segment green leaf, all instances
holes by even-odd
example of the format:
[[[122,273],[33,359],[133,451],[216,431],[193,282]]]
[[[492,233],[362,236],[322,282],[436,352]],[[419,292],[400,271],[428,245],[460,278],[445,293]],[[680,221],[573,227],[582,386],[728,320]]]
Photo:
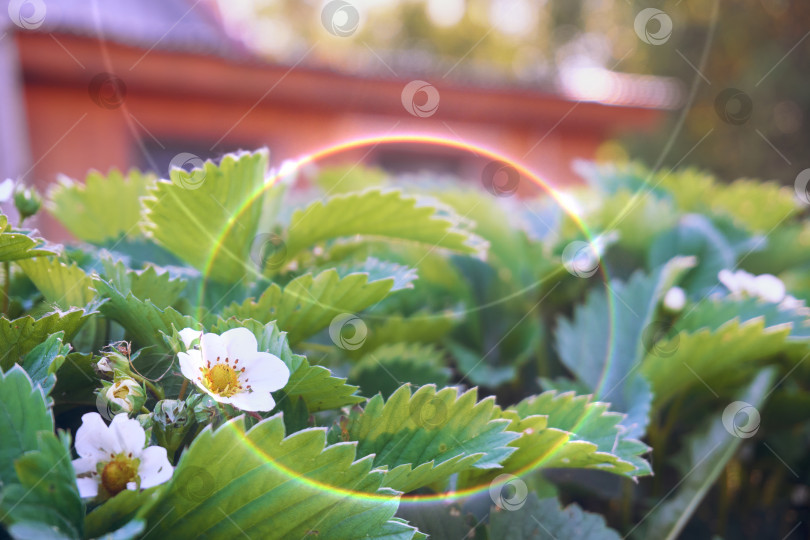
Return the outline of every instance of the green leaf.
[[[748,179],[741,179],[728,184],[717,184],[716,194],[704,200],[709,201],[713,211],[726,213],[734,218],[736,222],[750,230],[768,234],[788,219],[797,214],[799,210],[793,189],[788,188],[780,183],[756,181]],[[751,203],[756,200],[756,204]]]
[[[498,268],[500,278],[516,288],[536,283],[539,273],[538,268],[544,263],[535,257],[538,253],[535,249],[538,245],[531,242],[528,236],[523,230],[521,220],[516,214],[515,208],[502,204],[503,201],[482,190],[450,188],[442,186],[441,190],[436,189],[436,196],[449,205],[458,213],[474,223],[474,232],[489,243],[487,255],[487,263]]]
[[[348,356],[355,357],[363,356],[387,344],[399,342],[418,343],[439,343],[453,328],[459,320],[459,316],[451,311],[436,312],[434,313],[423,310],[407,316],[396,314],[377,315],[372,313],[363,318],[368,328],[366,339],[358,349],[344,351]]]
[[[347,430],[349,440],[358,441],[358,454],[367,456],[374,453],[374,466],[388,468],[384,485],[406,492],[422,487],[469,468],[490,469],[496,467],[515,450],[505,446],[518,435],[505,431],[509,421],[493,418],[494,399],[490,397],[478,402],[475,388],[459,396],[456,388],[445,388],[437,392],[434,385],[422,386],[412,396],[409,385],[401,386],[386,402],[379,394],[371,399],[362,412],[353,411],[349,419]]]
[[[0,317],[0,368],[6,370],[16,363],[20,363],[28,352],[47,339],[49,335],[63,330],[65,343],[70,341],[90,315],[81,309],[73,308],[65,312],[57,310],[37,319],[30,316],[25,316],[10,321],[4,317]]]
[[[94,277],[92,281],[95,289],[100,296],[109,300],[100,306],[100,310],[105,316],[121,324],[140,346],[153,345],[164,351],[168,350],[162,334],[172,335],[172,325],[176,330],[194,326],[195,322],[190,316],[183,315],[171,307],[161,309],[149,300],[143,300],[136,297],[130,291],[125,295],[110,283],[99,277]]]
[[[71,459],[69,435],[63,432],[59,438],[51,431],[42,431],[37,434],[36,450],[29,451],[15,461],[14,467],[17,475],[17,483],[4,486],[3,497],[0,507],[4,523],[20,521],[44,524],[55,529],[64,537],[78,540],[83,538],[83,523],[85,512],[84,504],[79,494]]]
[[[431,345],[392,343],[378,348],[364,356],[350,371],[349,379],[360,386],[362,395],[371,396],[379,392],[386,399],[405,383],[409,383],[417,387],[432,384],[442,387],[450,382],[451,371],[443,365],[443,353]]]
[[[365,273],[368,275],[368,281],[371,282],[388,279],[393,279],[393,284],[391,288],[391,292],[403,289],[413,289],[413,281],[417,279],[417,273],[416,269],[389,261],[381,260],[375,257],[369,257],[364,261],[342,264],[336,268],[342,279],[350,274]]]
[[[677,226],[658,236],[647,254],[649,267],[657,267],[677,256],[696,256],[698,264],[683,276],[680,285],[691,293],[704,295],[718,284],[718,274],[721,270],[734,267],[737,256],[734,248],[726,237],[707,217],[700,215],[688,215],[681,218]]]
[[[453,341],[447,341],[446,346],[454,358],[458,371],[474,384],[478,384],[494,388],[504,384],[514,379],[517,373],[517,365],[510,363],[503,365],[498,365],[488,361],[489,356],[483,356],[486,354],[459,344]],[[530,351],[535,352],[536,347]],[[522,354],[524,358],[528,355]]]
[[[753,250],[740,260],[740,267],[756,275],[767,273],[778,275],[787,270],[807,265],[810,261],[810,222],[805,221],[801,223],[786,223],[771,231],[761,243],[758,250]]]
[[[7,216],[0,214],[0,262],[15,261],[29,258],[56,254],[50,249],[46,248],[44,240],[35,236],[35,231],[19,230],[13,228],[9,226]]]
[[[3,442],[0,446],[0,482],[5,485],[16,482],[17,477],[14,467],[15,460],[27,452],[38,448],[37,433],[42,431],[53,432],[54,426],[48,401],[42,389],[35,387],[28,374],[20,366],[14,366],[4,374],[0,371],[0,438]]]
[[[90,354],[74,353],[67,354],[65,361],[57,372],[56,384],[50,394],[57,408],[61,406],[74,407],[78,405],[94,405],[96,401],[95,391],[98,387],[99,380],[93,366],[101,359]]]
[[[138,236],[140,232],[138,226],[141,215],[140,197],[146,195],[148,187],[155,182],[155,176],[132,169],[125,175],[113,168],[106,176],[96,171],[90,172],[82,185],[65,176],[61,176],[58,183],[49,191],[47,208],[74,236],[83,241],[98,245],[108,240],[115,240],[125,236],[132,238]]]
[[[632,252],[643,253],[649,249],[656,236],[674,225],[677,221],[677,213],[671,202],[646,195],[646,188],[643,192],[622,190],[603,199],[596,210],[588,215],[586,219],[590,227],[597,231],[617,231],[619,235],[618,244]]]
[[[17,262],[48,302],[55,304],[61,309],[68,309],[72,307],[83,307],[89,304],[95,296],[91,286],[91,281],[88,275],[75,263],[66,264],[55,257],[38,257]]]
[[[133,520],[128,523],[117,530],[99,537],[98,540],[137,540],[146,529],[146,525],[144,521],[140,520]]]
[[[196,537],[227,538],[243,534],[253,538],[301,538],[311,534],[319,538],[352,539],[384,537],[403,530],[401,521],[388,526],[398,506],[398,494],[382,487],[383,472],[372,470],[372,459],[366,458],[355,461],[355,445],[341,444],[325,447],[325,430],[309,429],[284,437],[284,427],[280,414],[259,423],[245,434],[241,419],[230,421],[215,431],[207,428],[196,438],[181,458],[172,479],[161,492],[157,500],[140,513],[155,537],[192,538]]]
[[[471,513],[465,511],[461,504],[465,499],[455,501],[441,500],[432,501],[420,500],[414,504],[401,504],[397,515],[404,518],[410,523],[415,526],[422,532],[428,534],[429,538],[442,539],[473,539],[477,524],[484,528],[480,520]]]
[[[705,329],[692,333],[683,332],[655,344],[643,362],[641,371],[650,383],[655,397],[654,404],[657,410],[677,396],[685,396],[690,389],[697,388],[708,396],[724,389],[735,388],[749,381],[755,373],[784,348],[791,329],[788,325],[765,328],[764,320],[757,318],[742,324],[735,320],[730,321],[715,331]]]
[[[679,331],[686,331],[691,332],[705,328],[715,331],[732,319],[737,319],[741,324],[757,318],[764,318],[764,328],[770,328],[782,325],[790,326],[791,330],[788,339],[790,341],[805,342],[810,340],[810,311],[806,307],[791,309],[782,307],[778,304],[766,302],[756,298],[737,299],[728,296],[720,298],[707,298],[698,303],[683,316],[676,321],[674,328]]]
[[[615,531],[607,526],[604,519],[601,515],[583,511],[578,505],[574,504],[562,508],[556,498],[539,499],[534,493],[529,493],[521,507],[514,510],[502,510],[496,507],[490,512],[490,538],[538,540],[550,540],[576,538],[578,540],[618,540],[622,537]]]
[[[577,396],[572,392],[560,394],[550,391],[524,400],[512,408],[504,410],[496,409],[493,417],[505,419],[510,422],[508,430],[520,433],[520,437],[509,444],[517,450],[504,462],[502,470],[481,472],[476,471],[464,473],[460,479],[460,485],[467,487],[484,485],[500,474],[506,473],[518,475],[542,468],[571,468],[596,469],[633,478],[651,474],[650,464],[640,456],[649,452],[649,447],[637,440],[629,438],[620,423],[624,415],[608,410],[608,404],[591,401],[591,396]]]
[[[144,231],[159,244],[215,281],[232,284],[239,282],[247,276],[259,275],[255,263],[250,260],[251,247],[257,235],[269,152],[265,149],[252,153],[237,153],[224,156],[218,166],[208,159],[202,167],[188,171],[177,169],[170,170],[171,182],[161,180],[149,190],[149,196],[144,199]]]
[[[611,298],[601,289],[596,289],[589,294],[585,304],[575,309],[573,320],[559,319],[556,337],[557,349],[563,364],[594,392],[594,398],[612,403],[613,409],[629,415],[625,423],[630,437],[639,438],[643,436],[648,422],[651,397],[647,383],[640,375],[637,368],[645,354],[645,332],[653,324],[659,302],[668,290],[693,263],[693,259],[677,257],[647,277],[638,271],[625,283],[614,280],[610,282]]]
[[[61,331],[51,335],[43,342],[32,349],[24,358],[22,365],[31,378],[35,386],[40,386],[46,394],[50,393],[56,382],[55,374],[64,363],[67,355],[72,348],[68,345],[63,345],[62,339],[65,333]]]
[[[121,260],[114,262],[109,258],[102,258],[104,269],[104,277],[110,285],[120,291],[126,291],[137,298],[150,301],[160,309],[165,309],[176,301],[187,285],[187,280],[171,276],[168,270],[150,264],[141,270],[135,270],[128,268]]]
[[[44,538],[51,540],[72,540],[72,536],[67,536],[63,534],[56,528],[51,526],[46,523],[37,521],[17,521],[8,528],[8,532],[14,540],[40,540]]]
[[[325,202],[317,201],[293,214],[288,228],[286,244],[288,262],[301,251],[324,241],[358,235],[416,242],[469,254],[479,253],[482,248],[481,239],[462,229],[462,220],[454,211],[437,203],[406,196],[399,191],[384,191],[371,189],[363,192],[335,196]]]
[[[125,490],[119,493],[96,508],[87,515],[84,522],[87,537],[96,538],[115,531],[127,526],[141,507],[146,506],[158,497],[155,487],[147,490],[139,491]]]
[[[282,391],[290,399],[303,399],[309,413],[338,408],[364,401],[362,397],[355,395],[358,387],[346,384],[346,379],[333,377],[328,369],[318,365],[310,365],[306,357],[292,353],[285,332],[281,332],[274,322],[264,324],[250,319],[243,321],[230,319],[221,321],[213,328],[212,332],[221,333],[231,328],[244,327],[252,331],[257,338],[259,350],[273,354],[282,360],[289,369],[291,374],[288,384]],[[277,404],[282,407],[284,403],[280,399]]]
[[[288,332],[290,342],[295,344],[329,326],[334,317],[341,313],[353,313],[374,305],[386,297],[394,283],[394,279],[389,278],[370,282],[368,274],[362,273],[350,274],[342,278],[334,268],[322,272],[314,277],[308,273],[293,280],[283,289],[275,283],[270,285],[257,300],[249,299],[241,304],[233,304],[224,310],[223,318],[234,317],[241,319],[251,318],[263,323],[275,321],[280,328]]]
[[[314,183],[328,194],[346,193],[363,190],[370,187],[384,187],[387,183],[387,173],[381,169],[354,165],[345,165],[341,166],[332,166],[321,169],[314,179]]]
[[[734,455],[744,439],[733,435],[724,424],[725,418],[717,414],[697,433],[690,436],[685,449],[686,459],[681,461],[680,473],[683,480],[675,487],[679,488],[672,498],[666,496],[649,514],[649,520],[644,528],[645,534],[638,536],[646,539],[652,536],[673,540],[678,538],[708,491],[713,485],[728,462]],[[770,392],[776,372],[773,368],[768,368],[759,373],[753,381],[739,395],[739,400],[757,409],[761,409]]]

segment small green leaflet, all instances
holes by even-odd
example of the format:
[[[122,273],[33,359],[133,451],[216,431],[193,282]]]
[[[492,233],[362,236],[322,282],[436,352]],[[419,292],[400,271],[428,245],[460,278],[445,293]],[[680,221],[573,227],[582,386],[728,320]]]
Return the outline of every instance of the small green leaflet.
[[[354,443],[326,446],[325,430],[316,428],[300,431],[285,438],[282,417],[277,415],[259,423],[245,433],[241,418],[231,421],[214,431],[209,426],[200,433],[180,459],[171,481],[162,489],[154,502],[143,508],[138,517],[145,519],[156,538],[233,537],[245,534],[253,538],[301,538],[310,535],[320,538],[350,539],[395,537],[412,538],[416,531],[400,521],[392,520],[398,506],[399,496],[395,491],[382,487],[384,472],[372,470],[372,458],[356,459]]]
[[[81,240],[98,245],[110,240],[117,240],[123,236],[134,237],[140,235],[139,223],[141,218],[141,207],[139,198],[147,194],[147,188],[155,182],[155,175],[143,174],[134,169],[129,171],[126,176],[116,169],[112,169],[107,176],[95,171],[88,174],[83,185],[65,176],[60,176],[59,181],[50,191],[46,205],[48,209],[73,235]]]
[[[362,192],[338,195],[323,202],[315,202],[303,209],[295,210],[287,229],[286,254],[288,261],[304,249],[310,248],[323,241],[359,235],[417,242],[464,253],[473,254],[481,252],[485,244],[481,239],[462,228],[462,219],[451,209],[439,203],[408,196],[397,190],[384,191],[377,189],[370,189]]]
[[[363,395],[371,396],[379,392],[386,399],[398,389],[405,382],[418,386],[433,384],[443,388],[450,382],[451,372],[444,364],[443,353],[433,346],[415,343],[393,343],[378,348],[364,356],[352,367],[349,377],[352,382],[358,384]]]
[[[559,319],[556,337],[557,349],[564,364],[595,393],[595,398],[612,403],[614,410],[627,413],[628,417],[624,424],[628,429],[628,437],[639,438],[643,436],[649,419],[649,409],[652,398],[648,385],[637,369],[645,354],[645,331],[653,324],[660,299],[685,271],[694,265],[694,259],[687,257],[676,257],[648,277],[638,271],[625,283],[614,280],[610,282],[611,297],[600,289],[592,291],[584,304],[575,309],[573,320]]]
[[[503,463],[503,470],[465,473],[460,480],[460,485],[464,487],[481,486],[493,480],[497,475],[505,473],[519,475],[539,468],[575,468],[596,469],[633,478],[651,474],[650,464],[641,457],[651,449],[644,444],[628,437],[620,423],[624,415],[608,411],[608,404],[591,401],[591,396],[578,396],[571,392],[560,394],[550,391],[520,402],[515,407],[504,410],[496,409],[493,417],[507,419],[510,423],[508,430],[520,433],[520,437],[509,444],[517,450]]]
[[[15,363],[21,362],[27,353],[44,341],[53,333],[64,332],[64,341],[70,341],[90,315],[82,309],[72,308],[65,312],[57,310],[37,319],[27,315],[10,321],[4,317],[0,317],[0,369],[7,370]]]
[[[651,385],[655,396],[654,405],[658,410],[671,400],[693,388],[703,391],[711,398],[713,392],[740,386],[748,381],[775,355],[784,349],[791,329],[789,325],[764,328],[764,319],[758,318],[741,324],[736,320],[729,321],[713,333],[708,327],[693,333],[682,332],[671,338],[657,342],[644,360],[641,370]]]
[[[55,257],[38,257],[30,259],[19,261],[19,265],[43,295],[48,302],[56,305],[61,309],[68,309],[72,306],[87,306],[95,296],[89,276],[75,263],[67,264]]]
[[[70,345],[63,345],[62,339],[65,333],[61,331],[51,335],[44,341],[29,351],[22,362],[22,366],[32,379],[34,386],[39,385],[48,395],[54,386],[56,381],[55,373],[62,365],[71,349]]]
[[[150,504],[158,495],[157,488],[138,491],[124,490],[87,514],[85,521],[86,535],[91,538],[96,538],[126,526],[132,520],[139,509]]]
[[[121,324],[140,346],[156,345],[160,349],[167,349],[162,335],[172,335],[172,325],[177,329],[181,329],[194,326],[194,320],[190,317],[182,314],[170,307],[161,309],[149,300],[142,300],[134,296],[131,292],[123,293],[107,281],[96,276],[93,280],[93,286],[100,296],[108,299],[99,309],[105,316]]]
[[[393,278],[370,281],[368,274],[362,273],[349,274],[342,278],[334,268],[322,272],[314,277],[310,274],[306,274],[293,280],[283,289],[275,283],[270,285],[257,300],[249,299],[241,304],[233,304],[224,310],[223,318],[235,317],[239,319],[251,318],[266,323],[273,321],[282,329],[288,332],[290,342],[294,344],[329,326],[332,320],[341,313],[355,313],[376,304],[388,295],[394,283]]]
[[[49,537],[56,531],[64,538],[79,540],[83,538],[83,525],[85,513],[85,506],[79,494],[75,479],[75,472],[71,461],[70,436],[64,432],[59,431],[59,437],[50,431],[40,431],[37,435],[36,450],[29,451],[15,461],[14,467],[17,474],[17,482],[4,486],[2,503],[0,501],[0,515],[4,515],[4,522],[15,522],[16,527],[29,523],[39,528],[44,524],[50,528]]]
[[[0,448],[0,482],[6,485],[16,482],[16,474],[13,462],[27,452],[38,448],[37,434],[42,431],[53,432],[54,425],[49,406],[49,401],[41,388],[35,387],[29,375],[19,366],[14,366],[4,374],[0,371],[0,440],[4,441]]]
[[[490,513],[490,539],[553,540],[571,539],[584,540],[617,540],[621,538],[617,532],[607,526],[604,519],[601,515],[583,511],[578,505],[574,504],[562,508],[556,498],[539,499],[534,493],[529,493],[520,507],[505,509],[494,507]]]
[[[470,468],[487,469],[495,468],[514,451],[507,444],[516,438],[517,434],[506,431],[509,421],[493,418],[494,399],[490,397],[477,402],[477,390],[473,389],[459,395],[456,388],[445,388],[437,392],[434,385],[423,386],[411,395],[410,387],[404,384],[386,402],[379,394],[370,400],[362,412],[354,411],[348,421],[346,432],[349,440],[358,442],[358,454],[366,456],[374,454],[374,466],[387,468],[384,485],[406,492],[431,484],[450,475]]]
[[[202,167],[189,171],[174,169],[170,171],[171,181],[158,181],[149,191],[149,196],[143,199],[144,211],[144,230],[153,240],[215,281],[228,284],[238,283],[244,279],[257,277],[261,273],[256,262],[251,260],[251,250],[257,238],[269,154],[265,149],[252,153],[227,154],[218,165],[209,160]]]
[[[35,257],[50,255],[54,255],[56,253],[45,246],[44,240],[38,237],[34,236],[35,231],[27,231],[14,229],[9,225],[7,216],[0,214],[0,262],[15,261]]]
[[[183,291],[187,284],[187,280],[177,277],[172,277],[167,269],[150,264],[141,270],[134,270],[129,268],[121,261],[114,261],[110,258],[101,258],[104,269],[103,278],[119,291],[127,291],[137,298],[150,301],[160,309],[165,309],[174,303]]]

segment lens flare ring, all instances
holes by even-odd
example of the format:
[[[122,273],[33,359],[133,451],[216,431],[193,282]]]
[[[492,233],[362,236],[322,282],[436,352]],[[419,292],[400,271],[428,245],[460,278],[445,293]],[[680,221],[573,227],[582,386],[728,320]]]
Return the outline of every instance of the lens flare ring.
[[[410,144],[431,146],[467,152],[499,164],[500,168],[507,167],[511,175],[516,171],[521,181],[525,179],[531,184],[537,186],[540,192],[552,198],[579,229],[587,242],[597,241],[579,214],[570,198],[519,162],[486,147],[445,137],[419,134],[397,134],[359,138],[324,148],[295,160],[285,162],[285,166],[267,179],[263,186],[247,198],[229,222],[233,226],[239,222],[239,216],[283,178],[294,177],[299,171],[344,153],[376,147],[386,144]],[[390,495],[356,492],[306,478],[275,460],[243,436],[243,441],[264,458],[269,465],[293,480],[314,488],[342,496],[364,500],[389,499]],[[491,482],[485,482],[478,486],[435,494],[411,494],[400,498],[410,503],[434,503],[465,499],[472,496],[488,492],[491,488]],[[497,300],[468,309],[464,312],[481,310],[523,295],[539,288],[542,281],[564,279],[568,272],[561,260],[559,267],[533,284],[516,291]],[[614,351],[614,326],[616,303],[611,287],[606,287],[609,310],[609,334],[607,366],[611,364]],[[518,478],[533,471],[552,459],[556,453],[556,448],[541,458],[514,472]],[[202,275],[209,275],[214,258],[230,229],[226,228],[219,237],[207,259]],[[261,272],[257,270],[257,263],[252,260],[245,263],[248,274],[255,277],[261,277]],[[200,318],[203,312],[203,300],[206,290],[206,279],[201,279],[199,293]],[[606,285],[609,279],[602,264],[597,268]],[[511,195],[512,186],[495,196]],[[373,316],[364,314],[364,320],[375,320]],[[340,306],[326,306],[339,311]]]

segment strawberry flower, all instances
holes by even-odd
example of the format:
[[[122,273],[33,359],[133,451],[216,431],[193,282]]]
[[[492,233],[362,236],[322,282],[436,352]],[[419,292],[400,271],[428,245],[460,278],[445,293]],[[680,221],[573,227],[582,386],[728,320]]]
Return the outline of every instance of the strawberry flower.
[[[77,483],[81,497],[96,497],[100,490],[108,496],[113,496],[125,489],[133,490],[152,487],[168,481],[172,476],[173,468],[168,459],[166,449],[159,446],[150,446],[145,448],[146,440],[145,431],[137,420],[129,419],[126,413],[116,415],[109,426],[105,424],[101,416],[94,412],[83,415],[82,424],[77,431],[75,445],[79,458],[73,461],[73,466],[77,475]]]
[[[188,348],[199,337],[199,346],[177,354],[182,374],[204,392],[220,403],[226,403],[244,411],[271,411],[276,403],[270,392],[282,389],[289,381],[290,371],[281,359],[270,353],[258,351],[257,341],[253,333],[245,328],[236,328],[227,331],[220,335],[185,329],[178,333]]]

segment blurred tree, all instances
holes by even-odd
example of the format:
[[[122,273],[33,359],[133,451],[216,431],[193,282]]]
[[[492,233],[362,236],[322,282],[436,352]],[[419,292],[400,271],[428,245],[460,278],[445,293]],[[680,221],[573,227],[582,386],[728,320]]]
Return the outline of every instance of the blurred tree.
[[[272,58],[295,61],[312,48],[307,60],[354,71],[442,77],[508,84],[533,84],[552,88],[561,70],[569,66],[602,67],[618,71],[678,77],[694,93],[693,100],[672,114],[657,133],[623,138],[628,155],[654,166],[699,165],[725,178],[758,177],[792,183],[798,172],[810,166],[802,151],[810,144],[810,127],[806,120],[810,94],[804,88],[805,74],[810,70],[809,3],[784,0],[692,0],[652,6],[649,1],[557,0],[352,0],[324,21],[324,7],[341,0],[272,0],[240,2],[246,7],[234,9],[235,3],[219,1],[240,32]],[[672,33],[658,44],[648,44],[638,37],[634,25],[637,15],[650,6],[661,10],[672,22]],[[339,37],[324,28],[330,21],[340,29],[351,23],[352,9],[360,23]],[[650,20],[646,28],[653,34],[661,31],[660,20]]]

